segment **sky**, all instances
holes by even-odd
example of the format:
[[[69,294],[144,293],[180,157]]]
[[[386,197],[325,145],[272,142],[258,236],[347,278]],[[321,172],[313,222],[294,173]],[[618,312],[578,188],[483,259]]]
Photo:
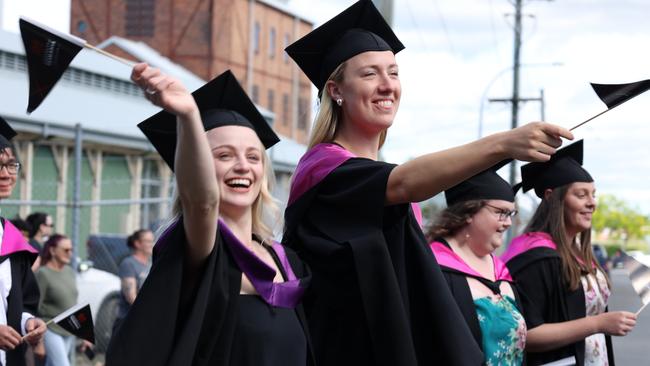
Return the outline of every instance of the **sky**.
[[[510,129],[510,104],[489,102],[488,98],[510,98],[512,91],[513,35],[512,29],[514,8],[508,0],[395,0],[393,28],[407,48],[397,55],[402,86],[402,98],[399,111],[382,152],[387,161],[401,163],[417,156],[470,142],[478,137],[480,119],[484,135]],[[538,0],[524,1],[521,58],[520,97],[537,98],[544,89],[546,121],[566,127],[571,127],[607,108],[592,91],[589,83],[624,83],[650,78],[650,23],[646,20],[650,12],[650,3],[646,0]],[[585,138],[585,166],[595,179],[598,192],[617,195],[646,214],[650,214],[650,98],[650,91],[607,113],[575,131],[576,139]],[[69,22],[69,0],[0,0],[2,27],[15,31],[17,14],[23,14],[62,30],[67,30]],[[351,0],[289,0],[289,7],[320,25],[355,2]],[[520,124],[540,120],[541,108],[539,102],[527,102],[520,107]],[[505,177],[507,168],[500,171]]]

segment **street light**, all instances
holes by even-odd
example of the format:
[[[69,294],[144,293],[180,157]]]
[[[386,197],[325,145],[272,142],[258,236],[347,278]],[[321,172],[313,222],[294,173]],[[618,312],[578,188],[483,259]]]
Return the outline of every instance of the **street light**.
[[[486,87],[481,97],[480,102],[479,116],[478,129],[478,138],[480,139],[483,134],[483,122],[484,106],[487,94],[494,83],[504,74],[512,70],[514,66],[510,66],[501,70],[493,77]],[[559,62],[554,62],[550,63],[539,63],[521,64],[520,67],[554,67],[563,66],[563,63]]]

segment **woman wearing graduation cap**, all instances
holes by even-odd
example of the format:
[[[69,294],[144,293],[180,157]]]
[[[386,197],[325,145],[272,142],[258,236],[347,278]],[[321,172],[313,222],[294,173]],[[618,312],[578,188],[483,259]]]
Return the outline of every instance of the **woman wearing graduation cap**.
[[[583,156],[583,144],[581,140],[558,151],[548,162],[527,164],[521,167],[523,192],[534,189],[541,202],[523,235],[514,239],[502,257],[521,290],[528,330],[527,340],[528,364],[539,365],[558,360],[566,360],[577,365],[615,365],[610,335],[624,336],[635,326],[636,315],[628,312],[606,312],[607,302],[610,295],[610,282],[594,257],[590,239],[592,216],[596,208],[594,179],[582,166]]]
[[[445,191],[447,207],[429,229],[427,237],[432,241],[430,245],[441,268],[448,285],[477,343],[481,347],[487,365],[517,366],[523,364],[526,339],[526,325],[522,314],[518,296],[511,277],[504,263],[492,253],[502,245],[504,232],[511,226],[511,219],[517,212],[514,208],[514,195],[510,185],[494,171],[501,166],[497,165]]]
[[[404,48],[370,0],[362,0],[285,49],[318,89],[321,96],[320,104],[309,145],[310,150],[303,156],[294,174],[285,221],[284,243],[296,250],[313,270],[312,292],[305,299],[316,359],[320,365],[372,364],[377,365],[478,365],[484,361],[478,346],[465,342],[472,336],[450,293],[409,204],[425,200],[509,157],[527,160],[544,161],[561,145],[560,136],[571,138],[570,132],[553,125],[538,123],[490,136],[476,142],[442,152],[425,155],[398,166],[377,161],[378,153],[397,111],[401,93],[395,54]]]
[[[28,344],[34,347],[42,340],[47,328],[44,321],[31,315],[37,313],[39,298],[39,292],[37,283],[31,267],[38,255],[37,251],[27,242],[22,234],[10,221],[0,217],[0,292],[2,298],[0,302],[0,365],[17,366],[26,364],[25,353]],[[21,165],[17,160],[13,146],[10,140],[17,134],[2,117],[0,120],[0,199],[6,199],[10,197],[15,186]]]
[[[239,365],[294,366],[311,364],[310,346],[299,303],[306,284],[307,270],[293,253],[272,240],[272,231],[262,220],[262,215],[272,202],[269,189],[270,162],[264,150],[278,142],[278,138],[244,92],[231,72],[227,71],[191,94],[177,81],[144,64],[134,66],[132,79],[145,90],[146,98],[166,109],[138,125],[176,174],[178,196],[173,209],[173,219],[155,245],[152,269],[137,298],[123,322],[113,335],[107,354],[107,365]]]

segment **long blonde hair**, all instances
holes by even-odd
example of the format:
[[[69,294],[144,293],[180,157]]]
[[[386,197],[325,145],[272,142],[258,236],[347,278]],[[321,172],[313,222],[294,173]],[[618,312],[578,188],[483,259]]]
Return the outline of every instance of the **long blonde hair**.
[[[281,228],[281,217],[279,207],[276,200],[271,194],[275,181],[270,159],[266,151],[263,151],[263,157],[262,161],[264,165],[264,174],[262,178],[260,192],[258,196],[252,204],[252,233],[259,237],[267,243],[272,243],[274,236],[274,228]],[[169,219],[157,231],[156,236],[159,237],[166,229],[177,221],[183,214],[182,203],[176,189],[174,189],[174,195],[173,202]]]
[[[543,232],[549,234],[557,247],[557,251],[561,258],[562,272],[565,280],[568,285],[570,290],[575,291],[581,283],[581,276],[587,273],[596,276],[596,270],[591,266],[592,262],[601,272],[605,273],[601,266],[595,259],[592,251],[591,238],[591,228],[580,233],[575,242],[571,243],[567,242],[564,212],[564,203],[570,184],[564,186],[553,189],[549,197],[543,198],[533,217],[526,228],[524,232]],[[607,279],[607,286],[611,287],[610,279]],[[582,259],[581,263],[577,258]]]
[[[339,126],[342,120],[342,109],[332,101],[332,97],[328,94],[325,85],[320,98],[319,109],[314,122],[308,145],[308,150],[320,143],[329,143],[334,141],[338,132]],[[344,82],[344,73],[347,62],[343,62],[332,72],[327,81],[332,81],[337,84]],[[383,130],[381,133],[378,149],[382,147],[386,138],[387,130]]]

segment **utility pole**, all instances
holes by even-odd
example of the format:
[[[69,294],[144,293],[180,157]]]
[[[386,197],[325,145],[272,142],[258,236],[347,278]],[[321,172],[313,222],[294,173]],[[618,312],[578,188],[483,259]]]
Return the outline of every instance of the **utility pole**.
[[[512,110],[511,129],[517,128],[518,124],[519,96],[519,81],[520,61],[521,39],[521,12],[522,0],[515,0],[515,15],[514,38],[513,70],[513,87],[511,105]],[[510,172],[509,181],[512,187],[512,185],[516,184],[516,161],[513,161],[510,165]]]

